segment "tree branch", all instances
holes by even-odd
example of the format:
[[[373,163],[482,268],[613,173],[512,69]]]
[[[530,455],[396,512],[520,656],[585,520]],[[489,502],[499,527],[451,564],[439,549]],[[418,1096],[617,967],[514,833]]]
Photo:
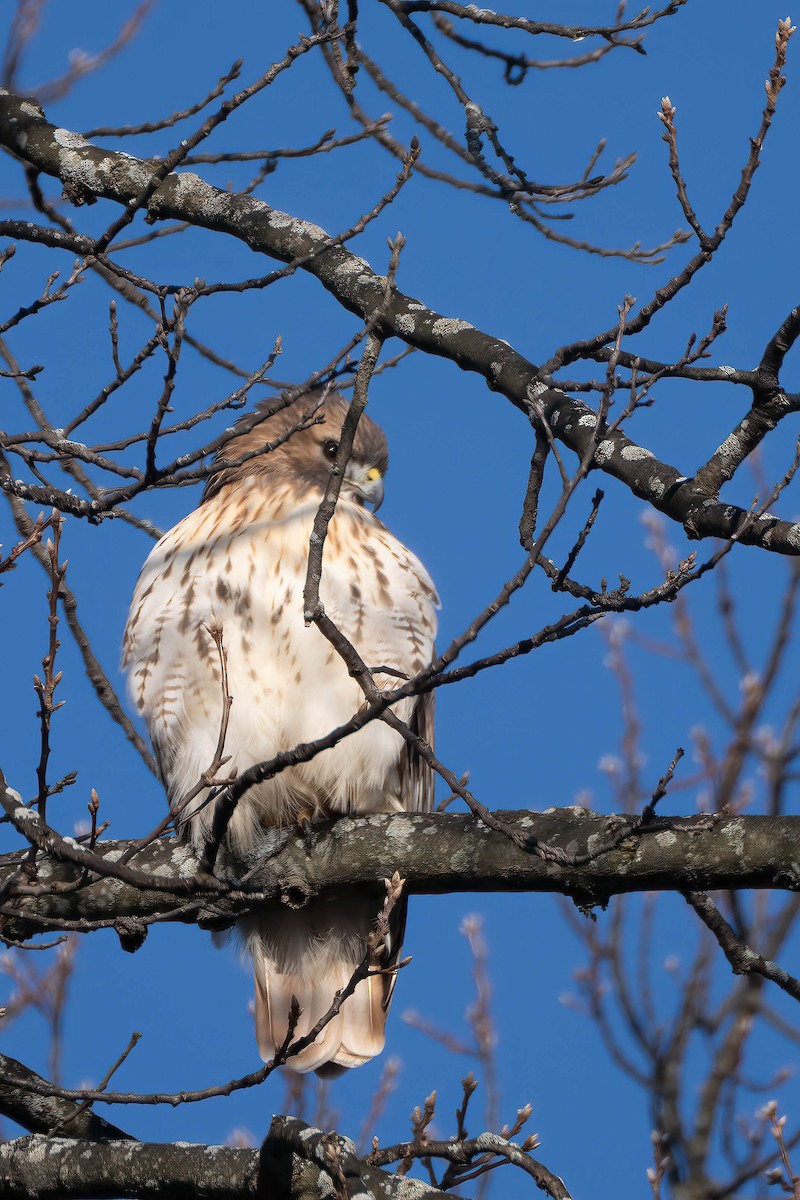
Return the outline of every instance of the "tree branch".
[[[800,886],[800,817],[657,818],[613,850],[580,867],[545,860],[528,853],[466,814],[380,814],[315,823],[307,834],[296,829],[268,830],[250,857],[242,879],[233,875],[243,869],[220,857],[219,874],[231,883],[216,897],[174,894],[92,874],[77,888],[81,867],[41,856],[35,883],[20,878],[23,853],[0,856],[0,918],[4,938],[19,940],[54,928],[87,932],[100,928],[115,928],[127,949],[137,949],[152,922],[186,921],[223,927],[266,898],[285,897],[297,905],[327,889],[353,883],[380,883],[399,870],[409,894],[495,891],[563,893],[582,905],[604,904],[613,894],[659,890],[714,890],[736,887],[797,890]],[[537,813],[526,811],[496,814],[529,835],[574,854],[591,848],[628,818],[607,817],[576,808]],[[193,877],[197,864],[190,848],[165,837],[136,854],[138,877]],[[116,862],[129,846],[128,842],[99,842],[95,848],[95,861]]]
[[[316,225],[279,211],[249,195],[222,192],[191,173],[171,174],[162,180],[147,203],[148,219],[176,219],[236,237],[255,251],[298,266],[314,275],[343,307],[368,321],[385,302],[386,280]],[[581,458],[591,444],[598,417],[587,405],[539,382],[537,367],[504,342],[486,334],[460,319],[444,316],[396,290],[379,318],[381,332],[399,337],[413,347],[447,358],[463,369],[477,373],[527,415],[536,401],[555,436]],[[731,537],[741,531],[741,542],[788,554],[800,554],[800,525],[764,515],[752,520],[744,508],[716,501],[707,490],[617,431],[609,432],[597,448],[593,466],[622,481],[632,492],[683,525],[690,537]],[[80,135],[52,126],[31,101],[5,93],[0,94],[0,144],[41,172],[60,178],[72,203],[81,204],[104,198],[126,206],[136,203],[159,173],[158,164],[89,145]],[[3,489],[36,501],[37,489],[7,478],[0,481]],[[99,510],[98,501],[73,505],[77,515],[90,516]],[[111,271],[119,268],[102,253],[98,260]],[[179,291],[178,285],[168,286],[165,293]],[[18,222],[14,233],[24,236]]]
[[[34,1133],[48,1134],[54,1130],[64,1128],[65,1136],[64,1141],[85,1139],[92,1141],[114,1139],[129,1139],[129,1135],[117,1127],[94,1113],[85,1105],[54,1096],[46,1096],[32,1092],[23,1086],[15,1087],[15,1079],[21,1084],[30,1083],[47,1086],[47,1081],[15,1059],[0,1054],[0,1113]],[[4,1190],[0,1181],[0,1196]]]
[[[796,1000],[800,999],[800,982],[776,963],[765,958],[756,952],[737,934],[710,897],[698,892],[685,892],[684,898],[715,937],[732,968],[734,974],[743,975],[756,974],[774,982]]]
[[[372,1197],[376,1200],[434,1200],[445,1195],[427,1183],[378,1169],[357,1156],[353,1141],[334,1132],[324,1133],[293,1117],[274,1117],[261,1150],[182,1143],[169,1144],[111,1140],[94,1144],[89,1151],[84,1143],[65,1138],[49,1138],[36,1134],[0,1144],[0,1197],[24,1200],[59,1200],[96,1195],[154,1200],[245,1200],[268,1197],[278,1200],[313,1196]],[[556,1194],[568,1196],[565,1188]]]
[[[0,1144],[0,1197],[17,1197],[21,1200],[63,1200],[86,1196],[129,1197],[139,1200],[193,1200],[200,1196],[210,1200],[236,1200],[258,1196],[258,1151],[221,1146],[113,1141],[95,1143],[89,1150],[83,1142],[65,1138],[49,1138],[34,1134]]]

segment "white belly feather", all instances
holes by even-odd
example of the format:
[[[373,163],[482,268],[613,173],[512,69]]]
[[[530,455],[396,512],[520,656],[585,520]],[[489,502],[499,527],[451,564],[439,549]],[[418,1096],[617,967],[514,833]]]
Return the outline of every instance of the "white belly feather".
[[[309,537],[319,497],[288,513],[279,498],[251,489],[232,506],[226,489],[183,520],[158,543],[145,564],[135,592],[125,637],[124,664],[130,672],[130,691],[139,712],[147,719],[173,807],[196,785],[213,760],[220,729],[222,701],[218,655],[208,628],[214,621],[222,627],[232,705],[224,753],[232,755],[223,772],[237,772],[345,724],[363,704],[363,693],[318,627],[303,624],[303,597]],[[327,613],[371,667],[388,666],[411,677],[432,657],[437,595],[424,567],[371,514],[344,501],[337,508],[326,542],[320,595]],[[377,720],[313,759],[251,789],[239,803],[229,835],[244,850],[259,825],[279,824],[325,812],[372,812],[406,808],[398,773],[403,739]],[[192,837],[198,841],[210,816],[206,808],[192,823]],[[396,705],[397,715],[407,720],[417,702],[413,697]],[[397,686],[396,677],[377,676],[378,686]]]

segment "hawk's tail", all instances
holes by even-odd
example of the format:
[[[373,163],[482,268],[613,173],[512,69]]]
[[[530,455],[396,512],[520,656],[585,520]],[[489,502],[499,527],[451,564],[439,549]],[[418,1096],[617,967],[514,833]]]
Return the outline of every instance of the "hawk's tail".
[[[256,1033],[260,1057],[267,1063],[286,1040],[294,997],[301,1012],[291,1041],[307,1036],[331,1008],[337,993],[346,988],[367,954],[367,943],[385,899],[382,890],[365,886],[343,889],[293,910],[276,901],[249,918],[245,931],[254,964]],[[385,1024],[396,972],[390,969],[397,963],[405,924],[406,900],[402,896],[390,914],[388,943],[376,950],[371,968],[384,968],[384,972],[362,979],[310,1045],[288,1059],[287,1068],[303,1073],[314,1070],[329,1077],[364,1063],[382,1051],[385,1039]]]

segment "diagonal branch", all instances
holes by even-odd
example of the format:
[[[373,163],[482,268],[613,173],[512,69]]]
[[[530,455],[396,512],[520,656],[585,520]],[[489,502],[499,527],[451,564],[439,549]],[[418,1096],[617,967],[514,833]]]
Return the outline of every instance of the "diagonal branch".
[[[684,897],[716,939],[736,975],[758,974],[773,982],[796,1000],[800,1000],[800,982],[776,963],[753,951],[726,920],[712,899],[701,892],[689,891],[684,893]]]
[[[344,308],[368,321],[385,301],[385,278],[374,273],[365,261],[331,240],[322,228],[274,209],[249,195],[225,193],[190,173],[168,175],[152,195],[147,211],[152,219],[179,219],[238,238],[255,250],[288,263],[299,259]],[[537,381],[538,368],[511,347],[458,318],[446,317],[395,289],[380,319],[381,332],[399,337],[411,346],[449,359],[463,369],[482,375],[492,389],[501,392],[526,415],[535,399],[555,436],[581,458],[590,446],[599,417],[587,405]],[[764,515],[752,522],[744,508],[710,501],[706,490],[617,431],[609,431],[597,448],[595,467],[621,481],[635,494],[683,525],[692,537],[730,537],[743,527],[741,542],[792,555],[800,553],[800,525]],[[68,182],[80,179],[80,199],[106,198],[126,206],[137,201],[155,169],[152,163],[89,145],[80,136],[52,126],[23,99],[0,94],[0,143],[37,169]],[[38,489],[5,477],[0,485],[12,494],[39,500]],[[88,517],[96,510],[75,500],[74,512]]]
[[[68,1126],[68,1132],[65,1139],[83,1139],[93,1141],[113,1139],[129,1139],[129,1135],[91,1111],[85,1104],[32,1092],[24,1084],[47,1085],[47,1081],[13,1058],[0,1054],[0,1113],[33,1133],[46,1134],[61,1126]]]

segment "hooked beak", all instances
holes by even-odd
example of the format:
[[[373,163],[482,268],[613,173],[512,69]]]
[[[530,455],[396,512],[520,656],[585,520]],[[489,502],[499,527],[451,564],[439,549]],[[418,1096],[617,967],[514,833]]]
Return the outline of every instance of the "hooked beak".
[[[348,471],[348,480],[359,501],[366,506],[371,507],[373,512],[377,512],[384,500],[384,486],[383,477],[378,467],[372,467],[367,470],[363,470],[351,476]]]

